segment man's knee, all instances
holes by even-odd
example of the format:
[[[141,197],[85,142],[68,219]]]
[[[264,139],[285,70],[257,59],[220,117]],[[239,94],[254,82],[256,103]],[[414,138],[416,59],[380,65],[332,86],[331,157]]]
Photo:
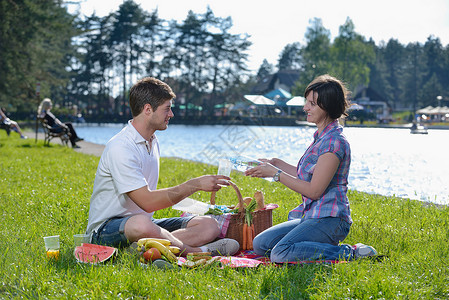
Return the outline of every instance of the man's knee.
[[[212,237],[213,238],[218,237],[221,232],[220,226],[219,225],[216,219],[213,218],[208,216],[198,216],[200,217],[195,217],[188,223],[187,227],[194,226],[200,226],[202,229],[202,233],[206,236]]]
[[[153,222],[150,217],[143,215],[136,215],[129,218],[125,225],[125,235],[129,241],[134,242],[141,238],[148,237],[159,237],[161,233],[161,228],[155,224]]]

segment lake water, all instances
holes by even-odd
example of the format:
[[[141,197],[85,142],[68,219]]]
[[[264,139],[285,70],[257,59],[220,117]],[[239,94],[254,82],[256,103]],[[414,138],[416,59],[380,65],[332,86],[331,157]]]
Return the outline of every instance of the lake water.
[[[449,161],[448,156],[449,130],[429,130],[427,135],[412,134],[406,129],[345,127],[344,132],[351,145],[352,159],[349,182],[349,188],[354,190],[390,196],[395,196],[449,205]],[[244,155],[256,158],[268,158],[277,157],[295,165],[311,142],[316,128],[307,126],[289,127],[222,125],[209,126],[169,125],[167,131],[157,132],[163,157],[175,157],[215,164],[220,156]],[[108,140],[123,128],[124,124],[77,124],[75,126],[80,136],[91,143],[106,144]]]

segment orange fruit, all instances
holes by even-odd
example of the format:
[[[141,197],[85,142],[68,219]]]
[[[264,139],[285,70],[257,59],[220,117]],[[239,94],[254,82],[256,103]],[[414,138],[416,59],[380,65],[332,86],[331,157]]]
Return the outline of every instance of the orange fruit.
[[[150,248],[150,249],[143,253],[143,257],[144,257],[146,261],[153,261],[161,258],[161,254],[159,250],[156,248]]]

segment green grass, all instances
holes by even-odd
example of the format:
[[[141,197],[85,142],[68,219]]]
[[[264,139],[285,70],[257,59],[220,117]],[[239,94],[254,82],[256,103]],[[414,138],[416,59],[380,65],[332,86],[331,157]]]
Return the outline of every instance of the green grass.
[[[254,299],[441,299],[449,299],[449,211],[447,207],[423,206],[421,202],[350,191],[349,195],[354,223],[345,242],[353,244],[359,242],[373,245],[380,253],[389,256],[380,262],[364,260],[334,265],[309,265],[286,268],[269,266],[252,269],[211,268],[194,270],[188,269],[164,271],[141,267],[135,255],[122,250],[114,261],[95,266],[77,264],[73,256],[73,234],[82,233],[86,227],[90,195],[99,158],[82,154],[55,144],[45,148],[42,141],[22,140],[14,135],[7,137],[4,131],[0,131],[0,203],[3,223],[0,229],[0,298],[87,299]],[[257,188],[263,191],[268,202],[277,203],[281,206],[274,211],[274,224],[284,221],[289,210],[299,203],[299,197],[281,185],[258,179],[248,178],[232,173],[233,180],[240,186],[243,196],[251,196]],[[191,177],[216,173],[216,167],[175,159],[162,159],[159,188],[180,183]],[[61,259],[56,262],[47,261],[42,236],[59,234],[61,239]],[[237,203],[233,189],[226,188],[217,193],[217,203],[226,204]],[[158,217],[179,215],[178,211],[167,209],[157,213]],[[209,201],[210,193],[197,193],[194,198]]]

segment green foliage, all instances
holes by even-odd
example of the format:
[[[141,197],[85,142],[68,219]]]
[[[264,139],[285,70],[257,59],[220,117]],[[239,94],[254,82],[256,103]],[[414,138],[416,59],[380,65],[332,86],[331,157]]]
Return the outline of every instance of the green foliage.
[[[302,64],[300,52],[300,46],[299,42],[294,42],[296,43],[289,44],[285,46],[280,55],[277,66],[279,70],[297,70],[301,68]]]
[[[355,32],[355,27],[351,20],[348,18],[344,24],[340,26],[339,35],[335,40],[331,48],[331,60],[332,64],[330,68],[330,73],[335,75],[348,83],[350,90],[355,90],[358,86],[363,85],[367,86],[369,82],[370,70],[369,65],[373,63],[375,58],[375,53],[372,45],[366,42],[364,37]]]
[[[332,41],[329,30],[324,27],[321,18],[311,19],[304,38],[305,43],[294,42],[284,46],[277,63],[273,64],[265,60],[260,67],[257,74],[250,74],[247,68],[248,51],[251,45],[249,34],[232,34],[232,17],[216,17],[209,6],[203,15],[190,11],[182,22],[159,19],[157,8],[150,12],[145,11],[133,0],[124,0],[117,10],[104,17],[70,15],[65,7],[70,2],[56,1],[9,0],[0,2],[0,71],[3,79],[0,83],[0,105],[13,113],[18,112],[26,119],[37,109],[36,85],[40,82],[42,97],[51,97],[55,104],[71,109],[75,104],[87,119],[96,121],[126,119],[130,114],[126,99],[128,90],[136,78],[154,76],[167,81],[178,95],[180,101],[203,107],[201,115],[213,115],[215,104],[236,103],[259,82],[274,72],[273,65],[281,69],[294,69],[300,71],[300,78],[291,91],[293,95],[302,95],[306,85],[318,75],[327,73],[343,79],[355,96],[360,86],[368,86],[376,95],[377,100],[387,101],[393,109],[416,109],[429,105],[437,106],[436,96],[443,96],[443,106],[449,97],[446,87],[449,83],[449,73],[448,46],[444,47],[438,38],[430,36],[424,44],[414,43],[402,46],[395,38],[377,45],[356,32],[356,25],[348,17],[340,29],[339,34]],[[199,114],[196,110],[187,109],[186,116]]]
[[[356,32],[355,24],[348,18],[340,28],[339,35],[331,42],[330,33],[322,24],[321,19],[316,18],[310,21],[310,25],[305,34],[306,43],[300,48],[302,62],[301,69],[301,75],[293,90],[293,94],[301,95],[310,81],[317,76],[326,73],[336,76],[344,80],[353,93],[353,97],[364,97],[357,94],[359,86],[365,86],[371,88],[377,96],[373,101],[386,101],[393,110],[406,108],[415,111],[421,107],[429,105],[437,106],[436,96],[441,95],[445,100],[449,99],[449,95],[443,87],[449,83],[448,68],[447,52],[449,48],[443,46],[438,38],[430,36],[425,44],[413,43],[406,45],[400,44],[397,40],[392,38],[386,43],[382,42],[377,46],[372,39],[367,41],[364,37]]]
[[[109,43],[114,47],[113,55],[120,64],[118,67],[121,71],[122,77],[122,96],[125,97],[127,90],[132,83],[128,83],[127,76],[134,73],[141,73],[142,71],[139,66],[140,57],[144,50],[141,42],[142,38],[142,29],[145,18],[145,13],[133,0],[127,0],[120,5],[119,10],[114,15],[112,25],[113,27]],[[132,70],[128,73],[128,69]]]
[[[261,80],[266,77],[270,75],[274,72],[274,67],[265,59],[264,59],[258,70],[256,77],[257,80]]]
[[[38,104],[30,105],[30,100],[35,98],[36,83],[41,83],[41,92],[49,96],[58,94],[67,82],[69,72],[65,69],[70,66],[70,58],[74,55],[71,39],[75,34],[75,28],[72,24],[74,17],[68,14],[58,1],[42,1],[19,0],[15,1],[0,1],[0,60],[0,72],[3,78],[0,82],[0,103],[2,107],[13,103],[12,110],[20,109],[27,112],[34,111]]]
[[[448,242],[449,211],[447,207],[423,206],[422,202],[350,191],[349,195],[354,223],[346,242],[352,244],[361,242],[372,245],[387,258],[379,262],[364,260],[334,265],[309,265],[292,267],[274,266],[263,266],[256,269],[186,269],[162,271],[149,267],[143,269],[134,253],[122,250],[114,261],[96,266],[77,264],[73,256],[73,234],[84,232],[87,222],[90,195],[99,158],[75,152],[71,149],[55,144],[45,148],[42,141],[22,140],[15,136],[7,137],[4,131],[0,131],[0,205],[2,209],[2,225],[0,229],[0,298],[89,299],[160,299],[164,298],[183,299],[189,298],[204,299],[365,299],[373,298],[392,299],[443,299],[449,297],[449,253]],[[244,196],[252,196],[256,190],[263,190],[267,202],[277,203],[281,206],[274,211],[274,224],[285,221],[287,212],[300,202],[298,195],[279,184],[260,179],[248,178],[234,172],[230,176],[241,189]],[[217,173],[217,167],[178,159],[162,158],[159,188],[175,185],[195,176]],[[42,236],[59,234],[61,239],[61,259],[57,262],[47,261]],[[237,203],[235,192],[229,188],[224,188],[217,193],[217,202],[224,204]],[[157,213],[158,217],[179,216],[179,211],[167,209]],[[199,192],[191,197],[209,202],[210,193]]]
[[[303,71],[293,90],[293,94],[302,96],[307,86],[316,76],[329,73],[331,64],[330,59],[330,49],[331,45],[330,36],[330,31],[323,26],[321,19],[315,18],[309,21],[310,26],[307,29],[305,35],[306,44],[300,49],[301,57],[302,57]]]

